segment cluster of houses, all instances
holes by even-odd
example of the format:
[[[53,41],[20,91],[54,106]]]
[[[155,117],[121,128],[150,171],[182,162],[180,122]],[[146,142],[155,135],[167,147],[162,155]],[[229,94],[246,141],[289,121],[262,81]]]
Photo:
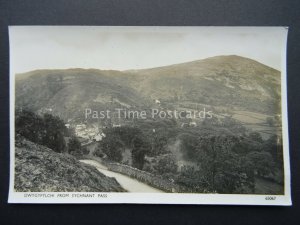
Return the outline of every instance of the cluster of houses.
[[[99,129],[97,125],[86,126],[88,125],[81,123],[79,124],[73,125],[69,124],[65,124],[66,127],[69,128],[73,128],[76,136],[80,138],[84,139],[88,141],[101,141],[104,136],[105,138],[105,134]]]

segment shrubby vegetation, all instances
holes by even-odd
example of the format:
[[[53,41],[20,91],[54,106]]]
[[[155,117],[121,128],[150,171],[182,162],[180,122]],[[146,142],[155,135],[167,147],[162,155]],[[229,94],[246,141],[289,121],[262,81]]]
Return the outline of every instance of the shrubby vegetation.
[[[73,155],[76,156],[80,157],[80,156],[88,154],[89,152],[86,147],[81,146],[81,144],[77,137],[73,136],[72,135],[69,139],[68,146],[68,152]]]
[[[96,155],[100,155],[104,152],[111,161],[121,162],[122,158],[122,154],[126,148],[130,148],[132,151],[132,162],[134,167],[141,169],[143,169],[145,155],[150,153],[151,149],[150,143],[145,135],[141,131],[141,130],[135,127],[117,127],[113,128],[109,128],[105,130],[106,137],[100,142],[97,150],[96,151]]]
[[[173,177],[172,175],[176,174],[178,169],[177,163],[175,157],[171,155],[164,155],[163,157],[159,158],[158,162],[155,165],[154,163],[154,168],[153,172],[159,174],[160,174],[167,178],[171,178]]]
[[[202,125],[197,127],[181,127],[173,120],[153,120],[137,121],[134,126],[125,126],[106,129],[104,137],[95,152],[98,157],[105,155],[110,161],[122,162],[124,151],[129,149],[131,153],[131,166],[163,177],[181,186],[184,192],[235,193],[255,193],[255,177],[263,177],[269,179],[275,179],[277,171],[282,171],[282,149],[281,138],[274,135],[265,141],[257,131],[248,133],[242,125],[231,118],[224,119],[204,120]],[[78,139],[65,127],[64,123],[59,117],[48,114],[41,116],[29,111],[16,111],[16,134],[21,135],[31,141],[48,147],[57,152],[67,152],[76,156],[89,153],[81,145]]]
[[[118,162],[122,162],[122,154],[125,149],[131,149],[132,155],[132,166],[164,177],[178,184],[183,188],[185,192],[236,193],[255,193],[255,177],[262,177],[268,178],[274,176],[277,170],[281,170],[282,160],[282,155],[278,154],[282,151],[282,146],[278,145],[276,135],[267,140],[263,140],[259,132],[255,132],[247,133],[245,128],[241,124],[230,118],[222,120],[217,120],[209,122],[205,121],[202,127],[191,128],[179,127],[172,121],[144,121],[137,123],[135,127],[131,127],[127,126],[107,129],[105,130],[106,136],[99,145],[97,152],[100,154],[105,153],[110,160]],[[178,164],[179,160],[184,163],[180,167]]]
[[[43,145],[51,149],[56,152],[62,153],[63,152],[67,152],[71,154],[78,155],[84,153],[84,149],[82,149],[81,145],[78,139],[73,135],[71,131],[66,128],[64,122],[59,117],[49,114],[45,114],[41,116],[27,110],[17,110],[15,116],[15,131],[17,135],[20,135],[33,142],[38,144]],[[65,138],[69,139],[69,143],[66,143]]]

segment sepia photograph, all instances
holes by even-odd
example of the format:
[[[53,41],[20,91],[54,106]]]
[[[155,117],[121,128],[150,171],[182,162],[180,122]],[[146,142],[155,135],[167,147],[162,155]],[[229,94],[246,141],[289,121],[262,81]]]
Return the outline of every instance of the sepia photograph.
[[[9,203],[91,203],[196,204],[284,205],[291,205],[286,86],[286,45],[288,28],[284,27],[169,27],[69,26],[9,26],[10,59],[10,174]]]

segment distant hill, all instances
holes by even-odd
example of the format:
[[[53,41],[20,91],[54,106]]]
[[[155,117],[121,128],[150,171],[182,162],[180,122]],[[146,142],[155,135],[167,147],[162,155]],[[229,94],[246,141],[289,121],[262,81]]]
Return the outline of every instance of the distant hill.
[[[133,107],[147,104],[147,98],[142,97],[137,91],[130,86],[130,80],[124,73],[117,71],[85,70],[83,69],[70,69],[68,70],[43,70],[35,71],[22,75],[18,75],[16,81],[16,106],[30,109],[36,112],[40,110],[44,110],[51,109],[52,113],[56,114],[65,119],[70,118],[83,117],[85,108],[91,108],[95,110],[104,110],[124,106],[132,106]]]
[[[242,57],[233,55],[231,56],[218,56],[196,61],[156,68],[132,71],[127,72],[138,75],[135,81],[137,90],[145,96],[149,96],[170,102],[188,102],[201,103],[216,106],[222,106],[229,107],[233,106],[240,107],[240,109],[252,111],[256,112],[273,113],[279,109],[280,97],[280,81],[281,79],[280,72],[256,61]]]
[[[115,107],[142,108],[153,106],[155,99],[159,99],[162,103],[173,105],[188,103],[204,104],[214,106],[235,107],[236,109],[269,114],[274,114],[280,112],[280,72],[276,70],[251,59],[232,55],[234,56],[219,56],[196,61],[149,69],[121,71],[85,69],[51,70],[39,70],[17,75],[16,84],[16,106],[29,108],[35,111],[51,109],[55,113],[64,118],[74,118],[82,116],[84,109],[88,107],[98,110],[104,110]]]
[[[70,155],[57,153],[50,149],[40,145],[38,145],[21,137],[17,137],[15,149],[15,185],[14,187],[15,191],[26,192],[96,192],[120,192],[125,191],[114,178],[107,177],[99,172],[96,168],[80,163],[77,159]]]

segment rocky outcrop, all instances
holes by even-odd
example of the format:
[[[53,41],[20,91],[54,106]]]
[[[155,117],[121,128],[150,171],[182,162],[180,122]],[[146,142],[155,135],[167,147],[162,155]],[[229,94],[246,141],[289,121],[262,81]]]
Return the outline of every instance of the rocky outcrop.
[[[48,148],[29,141],[21,137],[16,137],[15,154],[15,179],[14,190],[20,192],[122,192],[124,190],[114,178],[109,178],[102,174],[96,168],[81,163],[74,157],[65,153],[57,153]]]

